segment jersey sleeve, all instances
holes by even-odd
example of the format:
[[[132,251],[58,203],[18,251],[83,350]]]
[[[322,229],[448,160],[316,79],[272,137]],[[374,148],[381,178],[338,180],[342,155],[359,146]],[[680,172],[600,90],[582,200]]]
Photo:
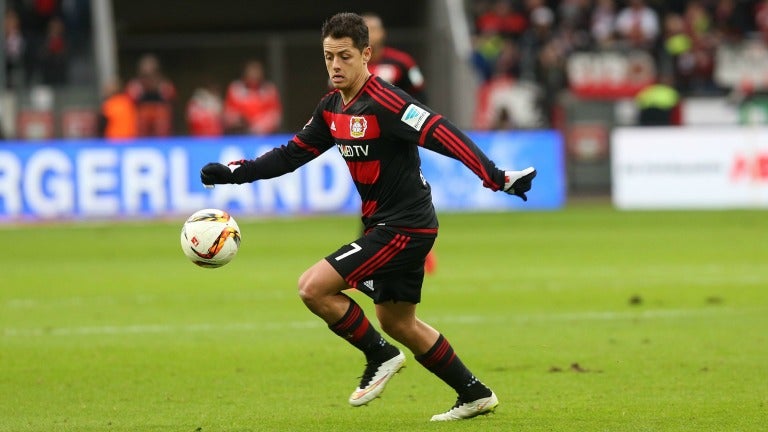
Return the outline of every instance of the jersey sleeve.
[[[481,179],[484,186],[495,191],[502,189],[504,185],[504,171],[499,169],[469,137],[449,121],[422,104],[412,101],[401,113],[396,129],[401,138],[416,142],[421,147],[455,159],[461,162]]]
[[[325,98],[315,110],[313,115],[307,123],[287,144],[275,148],[252,160],[241,161],[240,165],[233,172],[234,182],[240,184],[262,179],[274,178],[293,171],[312,160],[333,146],[333,139],[327,125],[324,120],[322,115]]]

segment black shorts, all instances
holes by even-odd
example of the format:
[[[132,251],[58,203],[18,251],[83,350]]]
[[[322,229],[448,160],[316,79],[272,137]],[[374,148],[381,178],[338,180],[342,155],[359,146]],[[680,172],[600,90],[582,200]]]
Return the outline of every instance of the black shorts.
[[[376,226],[358,239],[342,247],[325,258],[344,279],[347,283],[373,299],[376,304],[391,301],[402,301],[412,303],[419,303],[421,298],[421,289],[424,277],[424,269],[425,259],[434,244],[437,234],[437,229],[403,229],[384,226]]]

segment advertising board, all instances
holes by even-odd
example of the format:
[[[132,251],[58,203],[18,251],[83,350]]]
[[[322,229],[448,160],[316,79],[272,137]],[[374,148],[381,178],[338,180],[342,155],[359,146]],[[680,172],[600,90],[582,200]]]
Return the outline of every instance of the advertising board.
[[[615,206],[622,209],[705,209],[728,208],[768,208],[768,127],[731,127],[667,128],[620,128],[613,131],[611,143],[612,167],[612,195]]]
[[[199,180],[199,169],[209,161],[225,162],[253,157],[287,142],[292,136],[278,135],[267,137],[232,137],[213,139],[174,138],[137,140],[129,143],[116,144],[98,140],[7,142],[0,144],[0,221],[51,219],[123,219],[148,218],[190,213],[201,208],[216,207],[247,215],[286,215],[360,212],[359,200],[344,160],[334,148],[294,172],[278,178],[242,185],[220,185],[211,190],[204,189]],[[547,131],[533,132],[472,133],[477,143],[500,167],[521,169],[529,165],[535,165],[540,172],[528,202],[483,188],[479,179],[458,161],[422,149],[422,172],[432,186],[437,210],[463,211],[521,209],[553,209],[562,206],[565,200],[565,180],[562,139],[558,133]]]

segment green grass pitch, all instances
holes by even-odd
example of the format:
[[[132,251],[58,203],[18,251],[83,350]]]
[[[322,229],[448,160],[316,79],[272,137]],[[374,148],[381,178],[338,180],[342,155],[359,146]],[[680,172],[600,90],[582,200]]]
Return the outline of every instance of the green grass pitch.
[[[0,432],[47,431],[755,431],[768,429],[768,213],[764,211],[618,212],[605,205],[579,205],[555,212],[441,215],[441,234],[437,242],[438,272],[426,279],[420,316],[443,332],[473,371],[496,391],[502,403],[495,414],[452,424],[429,424],[430,415],[449,409],[455,397],[451,390],[422,368],[409,353],[407,367],[369,407],[351,408],[346,401],[363,369],[363,356],[332,334],[304,308],[296,294],[296,280],[304,269],[357,234],[358,222],[354,216],[272,220],[239,220],[244,239],[238,256],[226,268],[198,269],[183,256],[178,244],[181,220],[151,223],[8,227],[0,229]],[[371,303],[359,294],[353,294],[373,319]]]

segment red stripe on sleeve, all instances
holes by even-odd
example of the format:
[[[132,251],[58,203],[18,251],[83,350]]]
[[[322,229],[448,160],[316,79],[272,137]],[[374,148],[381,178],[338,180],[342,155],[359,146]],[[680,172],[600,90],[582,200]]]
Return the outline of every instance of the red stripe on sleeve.
[[[301,148],[306,151],[310,152],[316,156],[320,155],[320,151],[316,148],[306,144],[297,136],[294,136],[292,140],[295,143]]]
[[[393,103],[401,108],[405,105],[405,101],[398,95],[390,89],[385,87],[377,81],[372,82],[374,88],[387,98],[393,101]]]
[[[435,135],[442,144],[455,155],[477,175],[484,179],[482,165],[479,160],[474,156],[470,150],[463,146],[462,142],[446,128],[442,124],[435,130]]]
[[[477,155],[468,148],[461,139],[443,125],[441,125],[436,128],[435,135],[439,141],[450,150],[468,167],[479,177],[483,180],[485,186],[490,188],[495,191],[502,188],[494,182]]]
[[[423,129],[420,136],[419,141],[419,146],[423,146],[425,142],[428,130],[433,126],[435,122],[442,118],[442,116],[438,114],[435,114],[426,124]]]
[[[368,91],[369,95],[380,104],[389,110],[395,113],[395,114],[399,113],[399,109],[394,105],[390,102],[384,99],[378,94],[374,91],[370,90],[372,91]]]
[[[446,129],[447,136],[447,140],[453,143],[454,149],[461,159],[477,176],[481,178],[486,185],[495,185],[489,174],[480,160],[470,149],[466,147],[462,141],[457,136]],[[491,187],[496,191],[499,187]]]

